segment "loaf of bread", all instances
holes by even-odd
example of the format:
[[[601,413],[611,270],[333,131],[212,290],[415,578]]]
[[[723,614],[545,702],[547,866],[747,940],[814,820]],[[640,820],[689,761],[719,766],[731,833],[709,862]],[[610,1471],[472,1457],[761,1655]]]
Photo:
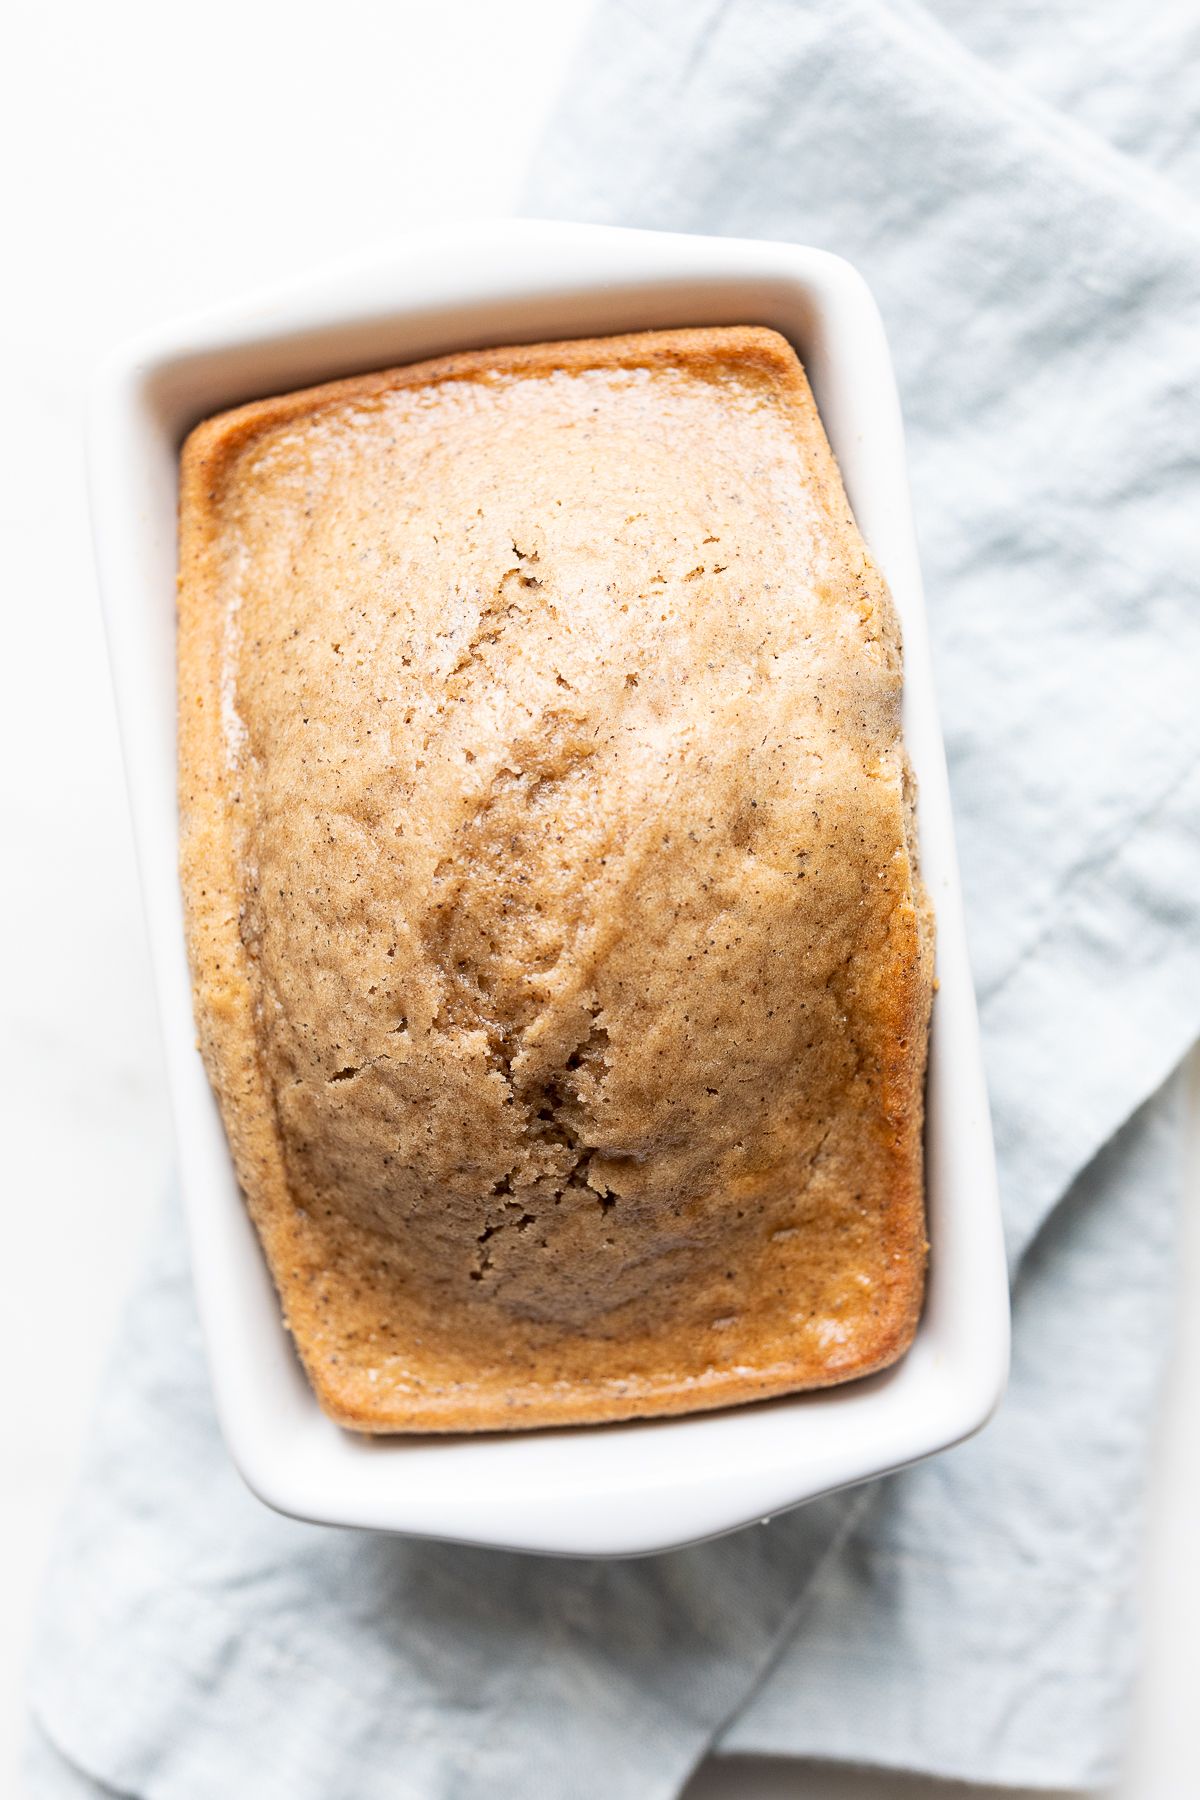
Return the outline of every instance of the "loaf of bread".
[[[199,1037],[244,1192],[314,1392],[332,1418],[361,1431],[453,1431],[598,1421],[707,1408],[843,1381],[886,1366],[911,1342],[923,1292],[922,1088],[932,981],[932,923],[917,871],[912,786],[900,733],[901,651],[891,599],[858,534],[799,360],[773,331],[736,328],[672,331],[463,354],[251,404],[199,425],[182,453],[179,673],[182,876]]]

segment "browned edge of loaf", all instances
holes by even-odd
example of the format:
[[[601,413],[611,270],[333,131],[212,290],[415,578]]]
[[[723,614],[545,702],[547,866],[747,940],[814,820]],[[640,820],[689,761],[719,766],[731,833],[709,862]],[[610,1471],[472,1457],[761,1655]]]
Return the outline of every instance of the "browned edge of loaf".
[[[239,928],[240,879],[235,856],[221,710],[221,643],[216,522],[223,481],[233,460],[257,435],[300,417],[388,391],[503,373],[603,368],[760,365],[791,403],[796,431],[830,517],[859,534],[803,368],[788,341],[768,327],[740,326],[668,330],[476,350],[338,380],[237,407],[201,422],[188,436],[181,451],[178,643],[180,865],[198,1044],[222,1114],[236,1173],[302,1360],[307,1302],[304,1284],[291,1274],[313,1259],[289,1192],[272,1094],[257,1055],[253,984]],[[338,1423],[358,1431],[443,1433],[596,1423],[708,1410],[863,1378],[894,1363],[912,1343],[923,1303],[926,1254],[922,1143],[928,1004],[933,958],[932,913],[920,882],[912,807],[905,818],[915,898],[907,947],[886,978],[894,1011],[893,1050],[882,1072],[882,1108],[894,1154],[894,1180],[886,1218],[893,1277],[873,1332],[862,1336],[858,1360],[822,1380],[798,1377],[785,1363],[756,1371],[716,1372],[702,1383],[686,1378],[539,1390],[500,1402],[491,1394],[409,1397],[389,1405],[338,1383],[326,1363],[304,1363],[321,1408]],[[867,561],[885,605],[892,606],[885,584],[868,553]]]

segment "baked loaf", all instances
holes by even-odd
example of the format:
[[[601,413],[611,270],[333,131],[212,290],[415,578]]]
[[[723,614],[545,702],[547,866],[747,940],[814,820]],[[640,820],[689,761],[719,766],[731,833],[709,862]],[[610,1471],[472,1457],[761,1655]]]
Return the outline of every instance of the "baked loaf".
[[[318,1401],[340,1423],[369,1432],[525,1427],[687,1411],[844,1381],[892,1362],[912,1339],[923,1290],[922,1087],[932,980],[931,920],[916,869],[912,792],[900,731],[901,650],[890,597],[857,532],[800,363],[776,333],[737,328],[675,331],[465,354],[252,404],[199,425],[182,454],[179,674],[183,883],[199,1038],[250,1210]]]

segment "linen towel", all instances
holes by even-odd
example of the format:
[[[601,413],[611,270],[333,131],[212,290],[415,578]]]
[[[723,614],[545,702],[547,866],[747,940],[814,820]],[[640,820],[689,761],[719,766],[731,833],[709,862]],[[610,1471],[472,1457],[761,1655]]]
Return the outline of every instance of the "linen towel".
[[[1200,237],[1177,182],[1188,178],[1185,140],[1112,82],[1066,84],[1061,69],[1100,64],[1123,26],[1184,93],[1161,33],[1124,10],[1066,54],[1063,17],[940,1],[939,14],[979,55],[907,0],[750,0],[723,6],[602,4],[534,180],[533,206],[552,215],[815,241],[856,260],[882,301],[904,393],[1015,1280],[1015,1365],[1009,1402],[980,1439],[924,1467],[708,1546],[630,1564],[561,1563],[318,1530],[273,1517],[248,1496],[228,1466],[211,1420],[178,1220],[170,1211],[106,1377],[88,1461],[49,1572],[31,1670],[34,1793],[201,1800],[225,1788],[266,1800],[668,1798],[710,1747],[850,1758],[981,1780],[1086,1786],[1114,1772],[1131,1669],[1131,1615],[1145,1431],[1165,1344],[1178,1147],[1174,1088],[1155,1093],[1200,1029],[1200,623],[1194,549]]]

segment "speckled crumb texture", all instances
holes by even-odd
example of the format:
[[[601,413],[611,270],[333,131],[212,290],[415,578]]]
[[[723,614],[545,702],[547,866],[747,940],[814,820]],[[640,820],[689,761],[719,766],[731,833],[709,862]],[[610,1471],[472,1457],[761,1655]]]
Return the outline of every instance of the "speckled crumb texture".
[[[891,1363],[912,1340],[923,1288],[922,1087],[932,981],[932,923],[916,870],[911,786],[900,734],[901,653],[891,599],[856,530],[799,361],[782,337],[760,328],[675,331],[466,354],[253,404],[199,425],[182,452],[179,652],[182,872],[199,1036],[245,1194],[316,1396],[336,1421],[373,1432],[511,1428],[689,1411],[840,1382]]]

